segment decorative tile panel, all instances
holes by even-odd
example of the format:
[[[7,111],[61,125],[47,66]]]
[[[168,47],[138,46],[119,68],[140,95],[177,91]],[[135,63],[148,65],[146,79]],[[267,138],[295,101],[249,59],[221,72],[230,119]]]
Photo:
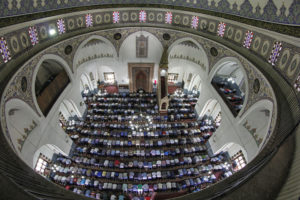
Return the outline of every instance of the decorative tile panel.
[[[86,26],[87,27],[92,27],[93,25],[93,18],[91,14],[86,14],[85,18]]]
[[[118,11],[114,11],[113,14],[113,23],[119,23],[120,19],[120,13]]]
[[[253,32],[251,31],[247,31],[246,34],[243,45],[245,48],[249,49],[251,45],[253,37]]]
[[[274,66],[276,62],[278,57],[280,54],[280,52],[282,48],[282,43],[277,41],[277,42],[274,43],[273,49],[268,61],[270,63]]]
[[[139,22],[146,22],[147,16],[146,12],[143,10],[141,10],[139,14]]]
[[[193,16],[192,19],[191,26],[193,29],[197,29],[198,27],[199,17],[197,16]]]
[[[294,89],[295,87],[296,91],[300,92],[300,74],[299,74],[297,79],[296,80],[294,84]]]
[[[224,33],[226,28],[226,24],[222,22],[220,22],[218,26],[218,31],[217,32],[218,36],[223,37],[224,35]]]
[[[34,46],[39,43],[39,41],[37,33],[36,27],[32,26],[34,27],[29,27],[29,28],[28,30],[32,45]]]
[[[172,12],[166,12],[165,17],[165,23],[168,24],[172,24],[172,16],[173,18]]]
[[[11,60],[11,57],[10,52],[7,45],[6,41],[2,36],[0,39],[0,52],[2,56],[4,63],[9,62],[7,61]]]
[[[59,34],[61,34],[65,33],[65,28],[64,19],[58,19],[57,22],[57,26]]]

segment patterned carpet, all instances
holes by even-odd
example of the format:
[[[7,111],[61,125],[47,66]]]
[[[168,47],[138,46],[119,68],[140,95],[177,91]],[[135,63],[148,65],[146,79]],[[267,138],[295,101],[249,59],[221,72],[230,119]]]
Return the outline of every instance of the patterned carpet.
[[[111,85],[109,86],[105,86],[104,89],[106,89],[107,93],[118,93],[119,91],[118,92],[118,87],[115,85]]]

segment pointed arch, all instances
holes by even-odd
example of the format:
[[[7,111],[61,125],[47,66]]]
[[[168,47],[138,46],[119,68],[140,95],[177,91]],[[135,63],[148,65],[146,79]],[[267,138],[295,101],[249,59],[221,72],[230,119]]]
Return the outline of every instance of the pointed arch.
[[[200,91],[201,89],[201,79],[199,74],[195,74],[193,78],[192,79],[189,89],[189,91],[191,91],[195,89],[196,91]]]
[[[33,96],[33,100],[36,107],[38,111],[41,115],[46,117],[58,98],[70,82],[71,84],[74,80],[73,75],[66,61],[60,57],[56,55],[52,54],[47,54],[42,56],[34,70],[33,75],[31,88]],[[48,91],[51,91],[51,95],[43,94],[43,91],[47,90],[47,88],[55,88]],[[46,98],[50,96],[53,98]]]
[[[210,116],[215,120],[216,116],[217,118],[218,116],[221,112],[221,107],[219,102],[215,99],[209,99],[205,104],[205,105],[199,115],[200,119],[201,118],[205,116]]]
[[[100,53],[100,58],[102,53],[102,56],[110,56],[106,54],[112,54],[112,57],[115,58],[119,55],[118,54],[115,47],[109,39],[108,41],[108,39],[98,35],[93,35],[83,41],[81,43],[78,47],[74,55],[72,68],[75,73],[76,73],[77,66],[80,64],[80,58],[83,59],[83,58],[88,59],[92,58],[96,60],[97,56],[95,53],[98,53],[92,48],[97,46],[97,43],[102,43],[104,47],[102,52],[97,52]],[[87,47],[91,47],[91,50],[87,50],[89,51],[84,53],[87,54],[83,57],[81,50],[84,48],[89,48]]]
[[[84,74],[81,74],[80,79],[80,91],[82,91],[87,88],[90,90],[93,90],[94,88],[89,77],[86,73],[82,73]]]
[[[64,99],[59,108],[59,110],[62,114],[66,120],[70,118],[71,117],[78,116],[76,117],[81,117],[81,115],[77,107],[73,101],[72,100]]]
[[[183,57],[188,60],[189,60],[188,56],[189,56],[191,61],[193,62],[197,62],[195,64],[202,66],[203,65],[205,73],[208,74],[209,61],[206,53],[204,49],[200,43],[194,39],[190,37],[184,37],[186,38],[181,38],[175,41],[169,46],[168,51],[169,59],[172,57],[170,57],[172,53],[171,53],[177,45],[184,44],[187,46],[192,47],[186,49],[187,53],[190,51],[194,51],[195,53],[195,60],[193,60],[193,57],[188,55],[184,56]],[[199,63],[198,64],[197,59],[199,59]],[[182,46],[180,49],[182,50]],[[194,47],[196,48],[193,48]]]
[[[19,99],[12,99],[5,103],[5,113],[6,123],[11,141],[14,148],[18,153],[22,153],[21,152],[25,141],[32,132],[36,130],[39,125],[41,121],[41,117],[39,117],[35,111],[25,102]]]
[[[239,123],[242,131],[243,131],[249,134],[254,140],[257,146],[253,147],[253,149],[261,149],[269,133],[269,131],[272,119],[273,107],[273,102],[267,99],[264,99],[257,102],[250,107],[240,118]]]
[[[212,84],[232,112],[235,117],[240,116],[243,111],[248,100],[249,91],[248,82],[248,77],[246,71],[238,58],[232,57],[226,57],[218,61],[213,67],[209,75],[208,81]],[[236,100],[239,99],[239,102],[230,100],[228,99],[228,95],[232,95],[236,96]]]

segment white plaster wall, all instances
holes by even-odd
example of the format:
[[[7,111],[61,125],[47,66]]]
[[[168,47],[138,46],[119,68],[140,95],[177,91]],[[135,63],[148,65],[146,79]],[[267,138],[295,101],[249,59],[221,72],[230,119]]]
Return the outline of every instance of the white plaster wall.
[[[90,72],[94,72],[95,77],[94,86],[97,84],[96,80],[104,81],[104,72],[114,72],[116,80],[119,84],[129,84],[128,67],[128,63],[155,63],[154,70],[153,79],[157,81],[158,73],[158,68],[163,50],[163,48],[159,40],[153,35],[147,32],[143,31],[138,32],[134,33],[124,40],[120,48],[119,53],[119,57],[95,59],[84,63],[80,65],[75,73],[76,80],[79,75],[85,73],[89,75]],[[136,58],[136,37],[142,34],[148,38],[148,54],[147,58]]]
[[[81,115],[75,103],[71,100],[69,100],[65,99],[60,105],[59,110],[63,115],[66,120],[70,119],[68,118],[71,117],[75,117],[73,116],[77,115],[77,117],[81,117]]]
[[[128,63],[155,63],[153,77],[154,80],[158,80],[158,69],[160,61],[163,51],[163,47],[159,40],[152,34],[148,32],[144,31],[141,31],[134,33],[127,37],[123,42],[120,48],[119,53],[119,65],[122,69],[127,70],[127,79],[128,77]],[[136,37],[141,35],[142,34],[146,37],[148,37],[148,54],[147,58],[136,58]],[[122,81],[122,78],[118,78],[118,80]],[[120,75],[123,77],[123,74]],[[118,82],[121,83],[123,82]]]
[[[143,31],[139,31],[139,32],[134,33],[127,37],[123,42],[120,48],[119,53],[119,59],[120,63],[124,63],[137,62],[153,63],[153,62],[158,64],[160,61],[163,51],[163,47],[159,40],[152,34],[148,32]],[[136,58],[136,37],[142,36],[140,35],[143,35],[148,38],[148,54],[147,58]]]
[[[239,145],[240,144],[232,143],[227,143],[229,144],[225,144],[222,148],[222,151],[225,151],[223,152],[227,151],[230,157],[234,156],[237,152],[242,151],[243,154],[247,162],[248,162],[247,155],[247,153],[244,148]]]
[[[236,70],[233,74],[234,77],[235,75],[234,81],[235,79],[236,84],[241,87],[241,85],[240,85],[242,81],[245,77],[242,71],[243,70]]]
[[[204,70],[208,75],[208,71],[209,63],[208,58],[202,46],[195,40],[189,37],[185,37],[187,38],[182,38],[177,40],[173,43],[172,43],[168,49],[169,57],[171,57],[174,55],[179,55],[188,56],[191,58],[195,58],[195,60],[200,60],[204,66],[205,69]],[[186,42],[186,41],[194,43],[198,48],[198,49],[182,44],[182,42]],[[171,61],[169,58],[169,62]]]
[[[8,113],[11,108],[19,109],[15,111],[13,115],[9,116],[7,112],[8,125],[9,131],[11,136],[14,143],[15,148],[18,149],[19,143],[18,145],[17,140],[25,136],[24,128],[30,128],[30,125],[32,125],[32,119],[38,124],[28,136],[25,141],[20,153],[17,149],[17,151],[22,160],[28,165],[33,168],[35,164],[34,159],[34,155],[38,152],[41,147],[47,144],[53,144],[59,148],[63,152],[67,154],[69,153],[72,143],[71,139],[69,137],[62,129],[59,125],[58,118],[58,108],[61,101],[64,97],[67,91],[64,91],[49,113],[47,117],[38,117],[32,109],[25,103],[20,100],[16,99],[12,100],[6,104],[6,110]],[[44,152],[44,153],[48,155],[51,160],[53,154],[49,150]],[[71,89],[70,85],[65,89]]]
[[[33,130],[25,141],[20,155],[23,161],[31,167],[34,167],[34,156],[39,150],[43,146],[48,144],[52,144],[56,146],[62,153],[68,154],[70,151],[72,145],[72,141],[59,125],[59,110],[60,106],[64,99],[74,99],[74,104],[79,108],[79,112],[83,113],[85,109],[78,106],[80,101],[82,98],[80,92],[75,90],[79,88],[79,81],[75,81],[73,75],[68,67],[64,61],[63,65],[68,72],[70,80],[70,82],[61,94],[51,109],[46,117],[43,116],[35,100],[35,103],[38,109],[39,113],[41,117],[38,117],[33,110],[29,107],[30,112],[25,115],[27,116],[19,116],[22,118],[15,124],[21,125],[23,124],[18,122],[21,121],[25,122],[25,121],[33,118],[32,116],[36,115],[38,126]],[[55,59],[57,58],[51,55],[46,55],[45,58],[50,58]],[[16,137],[13,131],[10,131],[13,138],[17,138]],[[26,108],[26,105],[21,104],[22,108]],[[46,152],[49,156],[52,153]],[[7,110],[10,106],[6,106]],[[34,88],[32,85],[32,91]],[[60,59],[57,60],[60,61]],[[16,107],[15,103],[14,105]]]
[[[106,56],[107,54],[112,55],[114,55],[115,52],[114,47],[109,44],[106,43],[101,41],[101,43],[96,44],[87,46],[87,47],[80,48],[77,52],[78,52],[76,57],[75,58],[75,64],[77,64],[84,59],[90,59],[88,58],[96,55],[99,56],[103,55]]]
[[[90,90],[94,90],[94,86],[91,81],[88,74],[86,73],[82,73],[84,74],[81,74],[79,81],[80,79],[80,91],[83,91],[87,86]]]
[[[42,154],[51,160],[55,152],[56,154],[61,153],[65,154],[59,149],[59,148],[54,145],[48,144],[46,144],[41,147],[35,152],[32,164],[33,168],[34,168],[37,162],[38,158],[41,152],[41,154]]]
[[[70,84],[70,88],[66,91],[66,94],[64,99],[69,99],[73,101],[77,108],[81,116],[83,115],[86,109],[86,106],[83,100],[80,89],[80,80],[79,78],[75,78],[76,81],[75,81]]]
[[[271,121],[272,112],[274,112],[273,109],[273,103],[270,101],[266,99],[257,102],[248,109],[247,112],[240,117],[238,122],[239,124],[240,132],[244,132],[248,134],[249,135],[251,135],[249,131],[245,128],[243,124],[247,121],[247,125],[251,127],[250,129],[251,131],[254,127],[255,128],[257,133],[253,134],[259,138],[261,138],[263,142],[265,140],[268,133]],[[263,143],[262,141],[257,147],[258,150],[262,147]],[[269,113],[268,116],[265,114],[265,110],[268,110]]]
[[[72,87],[70,83],[55,103],[51,109],[46,117],[41,117],[39,128],[35,131],[31,133],[25,142],[21,154],[21,156],[26,163],[33,168],[33,161],[35,153],[43,146],[47,144],[52,144],[56,146],[63,152],[66,154],[69,154],[73,141],[69,137],[59,125],[59,108],[62,101],[66,98]]]
[[[239,126],[238,124],[232,121],[228,118],[224,112],[222,112],[222,119],[220,127],[217,130],[214,134],[209,140],[209,142],[211,146],[214,153],[218,153],[224,149],[222,149],[224,145],[224,144],[231,143],[235,143],[239,145],[244,148],[246,152],[245,156],[246,156],[248,161],[251,161],[255,156],[258,150],[258,149],[254,140],[251,136],[251,135],[246,132],[242,131],[240,131]]]
[[[185,83],[184,89],[189,89],[189,87],[193,81],[192,79],[189,85],[187,82],[188,76],[191,72],[194,75],[193,78],[197,76],[200,78],[196,78],[196,82],[199,81],[202,83],[203,81],[201,80],[206,80],[207,78],[206,72],[198,65],[192,62],[186,60],[180,59],[170,59],[169,62],[169,66],[168,73],[178,73],[178,81],[180,82],[184,81]],[[194,83],[197,84],[199,83]]]
[[[97,79],[94,83],[97,84],[97,80],[104,81],[104,72],[114,72],[116,80],[119,84],[127,84],[129,83],[128,74],[128,64],[127,67],[124,63],[123,67],[120,66],[122,66],[117,59],[105,58],[101,59],[99,59],[93,60],[83,64],[78,68],[77,74],[76,76],[81,75],[79,74],[85,73],[89,74],[89,72],[94,72],[94,75],[96,75]]]
[[[199,74],[194,74],[194,75],[191,82],[189,90],[193,90],[194,87],[198,88],[197,89],[197,91],[201,91],[201,79]]]
[[[60,106],[59,111],[60,109],[60,111],[63,115],[65,119],[68,119],[71,115],[71,114],[65,104],[62,103]]]
[[[212,99],[215,99],[219,102],[221,110],[221,124],[220,126],[209,140],[209,143],[212,149],[213,153],[218,153],[223,150],[224,145],[230,143],[234,143],[240,146],[245,149],[245,155],[249,161],[253,159],[258,152],[258,148],[254,139],[249,133],[245,131],[241,131],[241,126],[239,118],[235,118],[223,100],[211,84],[211,75],[208,77],[204,77],[202,83],[201,90],[201,94],[198,100],[195,108],[197,113],[202,117],[201,113],[203,110],[207,102]],[[217,115],[217,110],[214,114],[213,112],[212,115]]]

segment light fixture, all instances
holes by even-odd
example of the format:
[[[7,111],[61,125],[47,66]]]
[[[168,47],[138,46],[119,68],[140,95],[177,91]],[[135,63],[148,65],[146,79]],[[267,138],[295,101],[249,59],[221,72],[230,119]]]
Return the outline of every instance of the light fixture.
[[[52,36],[56,35],[56,30],[52,28],[53,29],[49,29],[49,34]]]

